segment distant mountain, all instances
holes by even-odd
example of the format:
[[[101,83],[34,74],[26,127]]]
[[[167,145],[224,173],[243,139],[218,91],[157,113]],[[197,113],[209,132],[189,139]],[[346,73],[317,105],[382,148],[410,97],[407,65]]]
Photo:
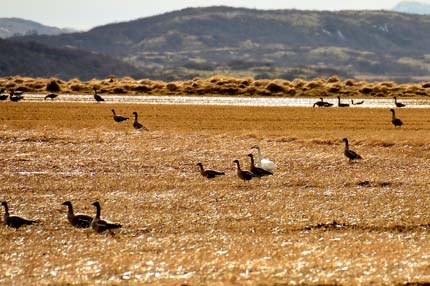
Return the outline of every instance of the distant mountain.
[[[427,76],[430,68],[430,24],[430,16],[412,15],[388,11],[340,11],[260,10],[225,7],[208,7],[206,8],[190,8],[151,17],[97,27],[87,32],[65,34],[54,36],[33,35],[13,38],[19,42],[33,41],[59,48],[76,48],[109,55],[135,66],[153,79],[178,80],[221,74],[236,76],[251,76],[257,78],[311,79],[315,77],[337,75],[343,77],[408,81]]]
[[[92,78],[105,78],[112,75],[142,77],[144,75],[135,68],[117,59],[110,58],[110,57],[76,49],[59,49],[48,47],[39,43],[29,42],[16,42],[0,39],[0,77],[19,75],[31,77],[56,77],[64,79],[78,78],[82,80],[88,80]]]
[[[406,13],[418,14],[429,15],[430,13],[430,3],[425,3],[417,1],[403,1],[399,3],[392,9],[394,11]]]
[[[13,36],[22,35],[56,35],[64,33],[76,32],[71,29],[62,29],[54,27],[46,26],[36,22],[22,19],[18,18],[0,18],[0,38],[8,38]]]

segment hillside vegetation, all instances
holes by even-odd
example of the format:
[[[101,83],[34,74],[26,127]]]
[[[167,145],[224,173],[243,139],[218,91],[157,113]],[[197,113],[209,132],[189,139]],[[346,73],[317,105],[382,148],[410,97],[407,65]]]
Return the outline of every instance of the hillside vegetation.
[[[67,34],[56,36],[28,36],[14,39],[18,41],[34,41],[56,47],[72,47],[110,55],[132,64],[152,79],[171,80],[190,79],[197,76],[206,77],[216,74],[231,76],[245,76],[270,79],[278,78],[291,80],[295,78],[311,79],[320,76],[337,75],[344,78],[350,78],[372,80],[420,81],[427,78],[430,62],[430,16],[411,15],[388,11],[343,11],[339,12],[284,10],[258,10],[223,7],[210,7],[208,8],[191,8],[127,22],[111,24],[94,28],[88,32]]]
[[[0,76],[13,76],[18,75],[23,76],[54,77],[69,79],[75,77],[85,80],[90,79],[94,77],[103,78],[113,74],[124,76],[140,76],[143,74],[135,68],[117,59],[112,58],[108,56],[82,50],[66,48],[61,49],[49,47],[40,43],[32,42],[13,42],[0,39]]]

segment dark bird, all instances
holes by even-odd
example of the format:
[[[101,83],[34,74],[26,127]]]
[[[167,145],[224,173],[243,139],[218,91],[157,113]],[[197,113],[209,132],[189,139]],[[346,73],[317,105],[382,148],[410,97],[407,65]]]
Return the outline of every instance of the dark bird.
[[[97,103],[104,101],[105,101],[104,98],[102,98],[99,94],[98,96],[97,91],[95,87],[93,87],[94,95],[94,99],[95,99]]]
[[[133,127],[137,130],[141,130],[150,131],[147,128],[140,123],[138,121],[138,116],[137,112],[133,112],[134,117],[135,116],[133,124]]]
[[[360,105],[364,103],[364,100],[357,102],[354,103],[353,99],[351,99],[352,106],[353,105]]]
[[[22,94],[24,93],[21,91],[17,93],[16,91],[11,91],[10,94],[9,99],[13,102],[17,102],[23,99],[25,97]]]
[[[58,97],[58,94],[52,93],[49,94],[44,97],[45,100],[49,98],[49,99],[53,100]]]
[[[349,104],[343,103],[340,102],[340,97],[339,96],[337,97],[338,101],[338,107],[349,107]]]
[[[357,153],[349,149],[349,143],[347,138],[343,138],[343,140],[345,143],[344,155],[351,161],[354,160],[358,160],[363,158]]]
[[[314,108],[315,106],[322,107],[329,107],[333,106],[333,104],[328,102],[326,102],[322,99],[324,98],[320,98],[320,101],[315,102],[313,105]]]
[[[99,202],[94,202],[92,205],[96,207],[96,214],[94,218],[92,220],[90,225],[93,230],[98,233],[104,232],[104,231],[108,230],[110,233],[112,229],[122,228],[121,227],[123,226],[121,224],[111,223],[100,219],[101,209]]]
[[[3,88],[1,89],[0,90],[0,101],[3,101],[5,100],[10,96],[6,94],[1,94],[6,90]]]
[[[3,201],[1,205],[5,208],[4,219],[3,223],[7,226],[12,227],[17,229],[22,226],[26,225],[30,225],[38,223],[36,222],[38,221],[30,220],[16,216],[11,216],[9,213],[7,202]]]
[[[119,122],[119,123],[125,121],[129,119],[130,118],[119,115],[116,115],[115,111],[116,110],[112,109],[113,117],[114,121]]]
[[[70,201],[66,201],[61,204],[68,207],[67,218],[70,224],[75,227],[80,228],[88,228],[90,225],[93,218],[91,216],[83,214],[79,214],[75,215],[73,209],[72,203]]]
[[[400,119],[395,117],[395,111],[394,109],[390,109],[390,110],[392,113],[392,121],[391,121],[394,126],[397,127],[397,126],[401,127],[403,124],[403,123]]]
[[[397,107],[402,108],[400,107],[405,107],[406,105],[397,101],[397,97],[395,95],[394,98],[394,102],[396,106]]]
[[[239,161],[237,160],[232,161],[237,164],[237,176],[244,181],[248,181],[252,179],[255,175],[249,171],[241,170]]]
[[[273,175],[273,173],[269,171],[263,169],[255,166],[254,161],[253,155],[252,154],[248,154],[248,157],[250,157],[250,163],[251,161],[250,167],[251,165],[250,170],[256,177],[260,178],[264,176]]]
[[[200,162],[196,165],[199,166],[200,172],[203,177],[210,179],[225,175],[225,174],[226,173],[213,170],[204,170],[202,163],[200,163]]]

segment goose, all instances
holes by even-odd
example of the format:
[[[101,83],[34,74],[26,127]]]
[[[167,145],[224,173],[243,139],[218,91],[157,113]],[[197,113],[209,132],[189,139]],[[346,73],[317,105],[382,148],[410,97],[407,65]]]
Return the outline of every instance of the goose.
[[[133,127],[137,130],[141,130],[150,131],[140,123],[138,121],[138,116],[137,112],[133,112],[133,114],[135,117],[133,124]]]
[[[28,225],[36,224],[38,222],[37,221],[25,219],[18,216],[11,216],[9,213],[8,205],[6,201],[4,201],[3,200],[2,205],[5,209],[4,218],[4,222],[3,222],[6,226],[15,228],[17,229],[21,227],[21,226]]]
[[[17,102],[23,99],[25,97],[22,95],[23,93],[24,92],[20,92],[18,93],[14,91],[11,91],[10,94],[10,98],[9,96],[10,101],[15,102]]]
[[[363,158],[357,153],[349,149],[349,143],[347,138],[343,138],[343,140],[345,143],[344,155],[351,161],[354,160],[358,160]]]
[[[256,177],[260,178],[264,176],[273,175],[273,173],[269,171],[267,171],[261,168],[255,166],[254,161],[253,155],[252,154],[248,154],[248,157],[250,157],[251,164],[250,165],[250,170]]]
[[[99,202],[94,202],[92,205],[96,207],[96,214],[94,218],[92,220],[90,225],[93,230],[98,233],[104,232],[104,231],[108,230],[110,233],[112,229],[122,228],[121,227],[123,226],[121,224],[111,223],[100,219],[101,209]]]
[[[275,169],[276,168],[276,164],[268,159],[264,158],[263,157],[259,146],[258,145],[254,145],[251,149],[256,149],[258,153],[258,155],[257,166],[267,171],[271,171]]]
[[[200,163],[197,163],[197,166],[199,166],[200,172],[203,177],[210,179],[218,177],[225,175],[225,174],[226,173],[213,170],[204,170],[202,163],[198,162]]]
[[[79,214],[75,215],[73,211],[73,207],[71,202],[70,201],[66,201],[61,204],[68,207],[67,218],[70,224],[75,227],[80,228],[88,228],[93,218],[91,216],[83,214]]]
[[[341,97],[337,96],[338,102],[338,107],[349,107],[349,104],[343,103],[340,102],[340,98]]]
[[[357,102],[354,103],[353,99],[351,99],[352,106],[353,105],[360,105],[364,103],[364,100]]]
[[[313,105],[314,108],[315,106],[322,107],[329,107],[333,106],[333,104],[328,102],[326,102],[322,99],[324,98],[320,98],[320,101],[315,102]]]
[[[396,96],[392,97],[394,98],[394,102],[396,106],[397,107],[402,108],[400,107],[405,107],[406,105],[402,103],[398,102],[397,101],[397,97]]]
[[[99,94],[98,96],[97,91],[95,87],[93,87],[94,95],[93,95],[95,100],[96,100],[97,103],[104,101],[105,101],[104,98],[102,98]]]
[[[6,94],[1,94],[6,90],[3,88],[1,89],[0,90],[0,101],[2,101],[6,100],[9,96]]]
[[[403,123],[400,119],[395,117],[395,111],[394,109],[390,109],[390,110],[392,113],[392,121],[391,121],[392,123],[395,127],[395,129],[398,125],[400,128],[403,124]]]
[[[237,176],[244,181],[248,181],[252,179],[252,178],[256,176],[252,173],[248,171],[241,170],[239,161],[237,160],[232,161],[237,164]]]
[[[119,122],[119,123],[125,121],[129,119],[130,118],[119,115],[116,115],[115,111],[116,110],[112,109],[113,117],[114,121]]]
[[[58,94],[52,93],[49,94],[44,97],[45,100],[49,98],[52,100],[54,100],[57,96],[58,98]]]

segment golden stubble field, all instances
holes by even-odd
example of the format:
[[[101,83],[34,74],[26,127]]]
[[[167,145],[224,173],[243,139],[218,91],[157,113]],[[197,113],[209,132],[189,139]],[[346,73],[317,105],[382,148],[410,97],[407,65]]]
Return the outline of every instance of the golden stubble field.
[[[389,109],[338,109],[131,105],[0,102],[1,200],[7,200],[12,213],[39,220],[41,224],[15,230],[0,226],[0,285],[142,285],[322,285],[402,285],[430,281],[430,193],[430,111],[423,109],[400,109],[396,115],[406,123],[401,129],[393,129]],[[102,207],[102,218],[122,223],[124,227],[113,236],[70,227],[66,219],[66,208],[60,204],[69,199],[78,212],[93,214],[95,210],[91,203],[98,200]],[[244,183],[235,176],[234,158],[248,168],[247,155],[254,144],[259,144],[265,156],[277,163],[274,177]],[[127,117],[136,110],[149,132],[136,132],[129,122],[118,124],[112,120],[110,108]],[[209,181],[199,175],[196,165],[200,161],[208,168],[225,171],[227,176]],[[361,162],[349,163],[343,154],[342,137],[349,137],[351,148],[365,157]]]

